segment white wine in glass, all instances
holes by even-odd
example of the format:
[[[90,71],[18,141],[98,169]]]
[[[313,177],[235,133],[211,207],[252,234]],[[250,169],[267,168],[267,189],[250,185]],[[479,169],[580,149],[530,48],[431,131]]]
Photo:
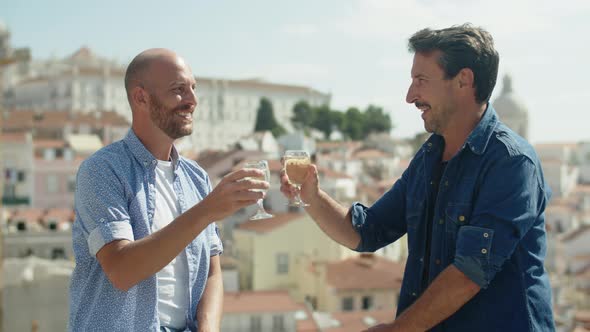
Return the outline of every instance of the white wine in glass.
[[[290,207],[291,206],[305,207],[310,205],[301,200],[299,193],[308,171],[310,164],[311,164],[309,155],[306,151],[300,150],[287,150],[284,155],[285,170],[290,182],[297,188],[297,193],[294,200],[289,202]]]
[[[270,183],[270,173],[267,160],[262,160],[260,161],[245,162],[244,168],[248,168],[259,169],[264,171],[264,177],[248,177],[244,179],[251,179],[265,181]],[[257,202],[258,209],[255,215],[250,218],[250,220],[255,220],[262,219],[271,218],[274,216],[268,213],[264,208],[263,203],[263,199],[259,199]],[[267,192],[267,189],[253,189],[254,191],[263,192]]]

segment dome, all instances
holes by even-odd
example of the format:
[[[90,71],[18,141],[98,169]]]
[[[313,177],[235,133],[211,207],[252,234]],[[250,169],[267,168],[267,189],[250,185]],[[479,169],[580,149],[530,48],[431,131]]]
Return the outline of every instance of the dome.
[[[9,32],[9,30],[7,26],[4,22],[0,20],[0,35],[8,34]]]
[[[526,116],[528,112],[524,104],[513,91],[512,84],[512,79],[508,74],[503,77],[503,86],[502,91],[499,97],[497,97],[493,103],[493,105],[498,114],[501,119],[506,118],[512,118],[516,116]]]

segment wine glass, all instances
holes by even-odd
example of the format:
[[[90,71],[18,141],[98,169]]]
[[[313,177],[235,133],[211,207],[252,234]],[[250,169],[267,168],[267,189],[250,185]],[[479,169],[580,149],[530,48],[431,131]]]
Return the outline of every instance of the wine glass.
[[[289,206],[305,207],[310,205],[301,200],[299,193],[303,182],[304,182],[308,169],[311,163],[309,154],[305,151],[301,150],[287,150],[284,155],[283,159],[285,164],[285,170],[291,184],[295,185],[297,192],[294,200],[289,202]]]
[[[264,171],[264,176],[260,177],[248,177],[244,179],[252,179],[265,181],[270,183],[270,173],[267,160],[262,160],[260,161],[252,161],[244,163],[244,168],[248,168],[259,169]],[[258,210],[255,215],[254,215],[248,219],[253,220],[264,219],[273,217],[273,215],[268,213],[263,206],[263,200],[262,198],[257,201]],[[267,192],[267,189],[253,189],[253,191]]]

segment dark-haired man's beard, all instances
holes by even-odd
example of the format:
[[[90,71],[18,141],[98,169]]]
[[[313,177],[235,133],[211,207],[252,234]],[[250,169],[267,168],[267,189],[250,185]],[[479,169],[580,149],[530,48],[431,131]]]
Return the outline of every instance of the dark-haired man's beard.
[[[166,109],[161,101],[154,95],[150,94],[151,107],[150,108],[150,117],[154,124],[164,132],[168,136],[173,139],[177,139],[192,134],[192,113],[190,116],[190,122],[181,116],[182,114],[187,112],[191,109],[190,105],[182,105],[172,109]]]

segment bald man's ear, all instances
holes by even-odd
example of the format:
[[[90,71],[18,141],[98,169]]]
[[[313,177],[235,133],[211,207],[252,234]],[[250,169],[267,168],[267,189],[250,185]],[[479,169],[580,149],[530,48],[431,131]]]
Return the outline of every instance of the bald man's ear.
[[[131,99],[134,104],[139,107],[145,107],[147,106],[149,101],[147,93],[144,89],[138,86],[136,86],[132,89],[131,94]]]
[[[474,87],[474,74],[472,70],[468,68],[464,68],[459,71],[459,72],[456,77],[457,77],[459,86],[460,88],[467,87]]]

